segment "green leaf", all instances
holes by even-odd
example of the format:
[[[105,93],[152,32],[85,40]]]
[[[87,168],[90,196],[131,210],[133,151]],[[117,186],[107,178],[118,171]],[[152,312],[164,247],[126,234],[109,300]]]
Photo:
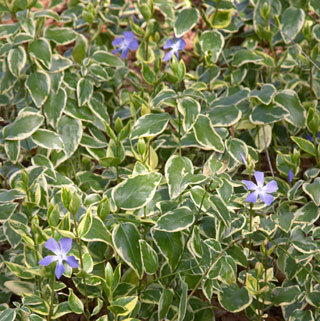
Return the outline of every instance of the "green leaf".
[[[51,90],[51,91],[48,98],[44,104],[43,107],[44,112],[48,122],[53,128],[56,128],[58,122],[61,116],[66,105],[67,100],[67,96],[66,92],[64,88],[59,88],[59,89],[55,94],[55,92]]]
[[[200,37],[200,44],[203,52],[208,53],[210,52],[212,56],[211,61],[215,63],[218,59],[220,55],[225,43],[224,38],[221,34],[221,33],[215,30],[210,31],[206,30],[208,31],[203,32]]]
[[[218,10],[217,14],[214,13],[211,17],[210,21],[212,26],[212,28],[220,29],[225,28],[229,26],[232,20],[232,10],[220,10],[222,9]]]
[[[282,15],[280,29],[281,34],[286,44],[288,44],[293,40],[294,40],[297,35],[300,31],[304,23],[305,17],[305,13],[302,9],[293,7],[290,7],[286,9]]]
[[[155,83],[157,79],[156,80],[156,75],[154,71],[146,63],[142,63],[142,75],[144,79],[147,83],[151,85]]]
[[[80,64],[86,57],[86,55],[88,47],[88,42],[87,38],[82,35],[83,34],[78,34],[77,36],[75,45],[72,51],[72,56],[75,62],[79,63]]]
[[[133,311],[138,301],[138,297],[136,296],[124,296],[126,297],[121,297],[113,301],[112,300],[112,305],[108,307],[109,309],[119,316],[123,316],[127,315]],[[120,307],[123,309],[112,308],[114,307]]]
[[[320,5],[319,1],[315,0],[310,0],[308,3],[312,10],[315,11],[318,16],[320,16]]]
[[[6,140],[4,144],[4,147],[6,154],[10,160],[11,162],[15,164],[18,160],[20,155],[20,140]]]
[[[38,129],[32,136],[32,141],[33,139],[34,143],[44,148],[49,149],[54,149],[59,150],[64,148],[64,145],[59,135],[52,131],[45,129]]]
[[[12,36],[19,30],[20,26],[19,22],[14,24],[4,24],[0,25],[0,39],[3,38],[11,37]]]
[[[12,321],[16,320],[16,311],[13,309],[6,309],[0,313],[0,321]]]
[[[101,219],[93,216],[91,226],[89,231],[81,238],[85,241],[90,242],[102,242],[107,244],[111,246],[113,246],[111,234],[110,233]]]
[[[261,103],[265,105],[269,105],[271,103],[276,92],[276,88],[271,84],[264,84],[262,88],[259,90],[255,89],[251,91],[250,95],[251,101],[253,97],[254,98],[258,100]]]
[[[178,321],[183,321],[185,317],[187,309],[187,297],[188,285],[185,281],[181,280],[181,289],[182,291],[179,302],[178,319]]]
[[[71,288],[69,288],[69,292],[68,301],[70,307],[73,313],[80,314],[84,313],[84,307],[82,301],[76,296]]]
[[[182,36],[196,25],[199,19],[199,13],[197,9],[193,8],[184,8],[186,9],[181,10],[178,15],[174,25],[174,33],[177,38],[179,38]]]
[[[69,28],[59,27],[53,27],[51,28],[47,28],[44,33],[44,37],[54,42],[59,45],[66,45],[76,40],[76,34],[73,30]]]
[[[219,126],[223,126],[227,127],[231,126],[235,124],[241,119],[242,113],[235,105],[230,105],[228,106],[222,106],[214,107],[209,111],[209,115],[212,125],[216,127]]]
[[[67,69],[68,68],[72,65],[72,61],[69,59],[60,55],[58,55],[54,54],[53,56],[52,54],[52,65],[50,71],[52,73],[57,73]]]
[[[79,237],[83,237],[84,236],[88,233],[92,225],[92,212],[90,208],[89,208],[86,213],[82,218],[79,224],[78,229]]]
[[[26,63],[26,54],[24,49],[21,45],[10,50],[7,57],[8,67],[10,71],[14,76],[19,77],[21,72],[24,67]]]
[[[170,265],[171,269],[175,269],[180,260],[180,258],[183,253],[184,241],[183,236],[181,232],[175,232],[171,233],[158,230],[152,228],[151,233],[154,241],[161,252]]]
[[[117,207],[128,210],[132,210],[140,208],[144,206],[152,200],[159,184],[163,176],[159,173],[152,172],[150,173],[137,175],[137,176],[129,178],[116,186],[112,191],[112,197]]]
[[[188,184],[183,184],[183,179],[188,173],[193,174],[193,165],[191,161],[186,157],[176,155],[172,155],[167,161],[165,167],[165,175],[168,185],[170,198],[173,199],[177,197],[187,188]]]
[[[113,67],[123,67],[124,65],[122,60],[118,57],[112,54],[108,53],[104,51],[97,51],[93,54],[92,59],[93,59],[101,64]]]
[[[6,203],[4,204],[0,204],[0,222],[3,223],[8,220],[15,210],[18,205],[18,203],[6,204]]]
[[[313,181],[313,183],[304,183],[303,185],[303,189],[305,193],[309,195],[309,196],[317,206],[320,206],[320,176]]]
[[[153,113],[151,114],[147,114],[139,118],[134,125],[132,129],[131,135],[131,139],[139,138],[144,137],[150,137],[158,135],[164,131],[166,129],[170,116],[168,113],[161,113],[157,114]]]
[[[304,151],[313,156],[317,155],[315,153],[314,145],[309,141],[308,140],[301,137],[295,136],[291,136],[291,139]]]
[[[194,213],[185,206],[182,206],[182,207],[166,213],[166,214],[161,216],[158,220],[154,228],[160,230],[170,232],[176,232],[181,231],[188,228],[189,227],[193,224],[195,220],[195,216]]]
[[[230,285],[222,288],[220,293],[219,291],[218,294],[218,299],[222,307],[226,310],[230,312],[235,313],[243,310],[250,305],[252,301],[252,297],[249,294],[248,290],[244,287],[240,288],[237,284],[234,283]]]
[[[50,90],[51,85],[50,82],[50,78],[47,73],[41,72],[37,72],[30,74],[25,84],[25,85],[29,92],[34,103],[37,107],[41,107],[42,105],[48,97]]]
[[[237,51],[236,52],[232,60],[232,65],[236,67],[239,67],[245,64],[251,63],[256,64],[261,64],[263,60],[263,58],[255,53],[255,52],[248,49],[241,49]]]
[[[287,305],[293,303],[301,292],[299,287],[297,286],[289,286],[287,287],[277,287],[272,290],[272,292],[271,299],[273,304],[277,306],[282,305]]]
[[[203,149],[208,150],[212,150],[223,153],[224,149],[224,145],[222,139],[216,132],[212,125],[211,121],[210,120],[207,116],[201,114],[194,125],[193,130],[195,137],[197,141],[202,147]]]
[[[317,221],[320,215],[320,208],[313,202],[309,202],[300,208],[294,213],[295,219],[296,222],[303,223],[313,223]],[[315,186],[310,187],[308,193],[306,187],[304,187],[305,192],[310,196],[310,190],[313,192],[317,193],[320,191],[315,191],[311,188]],[[309,183],[305,183],[306,185]],[[318,183],[319,182],[315,183],[318,184]]]
[[[243,162],[241,155],[241,153],[243,157],[247,158],[248,152],[248,148],[246,144],[241,140],[236,138],[230,138],[227,140],[226,147],[228,152],[234,160],[240,163],[244,163]]]
[[[217,215],[219,219],[223,221],[224,224],[228,227],[230,227],[231,223],[231,216],[227,207],[223,201],[219,196],[215,195],[211,195],[210,198],[209,197],[213,209],[215,210]]]
[[[289,116],[285,119],[291,124],[300,128],[305,128],[306,126],[306,111],[303,106],[302,106],[297,94],[294,91],[287,89],[282,91],[275,96],[274,101],[280,105],[284,108],[289,112]]]
[[[131,223],[123,222],[125,223],[118,224],[114,229],[112,234],[112,238],[115,249],[119,255],[137,274],[140,280],[143,275],[143,271],[139,243],[140,235],[135,225]]]
[[[51,68],[52,57],[51,48],[49,42],[45,39],[41,38],[36,40],[35,40],[29,44],[28,51],[30,55],[30,56],[40,61],[47,69]]]
[[[85,78],[82,78],[78,81],[77,86],[77,94],[79,106],[86,105],[91,98],[93,93],[93,85],[91,81],[89,79]]]
[[[289,114],[289,112],[284,108],[278,105],[274,104],[268,105],[261,104],[255,107],[254,108],[252,113],[250,116],[250,120],[253,124],[258,125],[262,125],[274,123],[286,118]]]
[[[155,274],[159,267],[158,256],[154,249],[144,240],[139,240],[141,256],[142,263],[144,268],[145,272],[150,275]]]
[[[168,312],[173,299],[173,293],[171,289],[168,289],[164,288],[162,293],[160,299],[158,307],[158,319],[161,320],[166,318]]]
[[[64,144],[64,150],[67,156],[70,157],[76,150],[81,140],[82,134],[82,124],[80,120],[72,118],[67,116],[64,116],[59,120],[58,125],[58,133],[60,136]]]
[[[177,104],[179,112],[183,115],[183,128],[186,132],[190,130],[193,126],[196,121],[199,114],[200,114],[201,108],[199,102],[190,97],[185,97],[183,98],[178,100],[178,104]]]
[[[33,112],[21,111],[15,121],[3,128],[3,135],[6,140],[22,140],[27,138],[33,134],[40,127],[44,120],[44,117],[41,115]]]

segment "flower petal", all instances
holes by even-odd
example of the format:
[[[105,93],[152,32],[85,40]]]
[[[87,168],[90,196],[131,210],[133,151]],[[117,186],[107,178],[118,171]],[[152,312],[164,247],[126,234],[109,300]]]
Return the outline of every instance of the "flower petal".
[[[78,262],[74,256],[69,256],[65,258],[65,262],[66,262],[73,268],[77,268],[79,266]]]
[[[120,37],[122,38],[117,38],[112,41],[112,45],[114,46],[118,46],[122,44],[124,40],[124,38]]]
[[[121,54],[121,58],[125,59],[127,57],[129,50],[129,48],[127,48],[123,50]]]
[[[120,52],[118,51],[121,51],[121,48],[118,48],[112,51],[113,54]]]
[[[256,191],[255,191],[251,193],[246,197],[246,201],[252,203],[256,203],[257,201],[258,196],[258,192]]]
[[[53,255],[49,255],[51,256],[47,256],[42,259],[38,262],[39,265],[46,266],[52,263],[53,262],[58,260],[57,256]]]
[[[256,171],[254,175],[257,183],[258,187],[262,187],[264,184],[264,172]]]
[[[245,180],[241,180],[243,181],[241,182],[245,184],[247,189],[250,190],[255,190],[257,189],[257,185],[254,183],[250,181]]]
[[[288,181],[291,183],[293,181],[294,175],[293,171],[290,169],[288,173]]]
[[[128,42],[134,39],[135,37],[134,33],[131,31],[126,31],[124,32],[123,33],[124,38],[128,41]]]
[[[130,42],[128,46],[129,49],[133,50],[137,50],[139,46],[139,44],[137,40],[135,39],[134,39],[131,41]]]
[[[171,59],[173,54],[173,51],[171,50],[165,54],[163,61],[165,62]]]
[[[175,40],[173,39],[168,39],[165,44],[164,43],[163,49],[167,49],[172,48],[173,45],[175,44]]]
[[[59,253],[60,255],[61,250],[59,245],[55,239],[51,237],[51,239],[50,237],[46,243],[45,242],[45,247],[54,253],[58,255]]]
[[[265,204],[269,206],[272,202],[273,202],[274,198],[273,196],[268,194],[264,192],[260,193],[259,195],[261,199]]]
[[[272,193],[278,190],[278,186],[276,181],[274,180],[271,181],[262,188],[263,192],[268,193]]]
[[[186,46],[186,42],[181,38],[180,38],[177,43],[178,43],[178,48],[179,50],[183,50]]]
[[[60,242],[61,252],[61,253],[66,254],[69,252],[72,246],[72,239],[70,238],[63,238],[58,242]]]
[[[62,275],[64,273],[65,269],[62,262],[58,261],[56,266],[55,273],[58,280]]]

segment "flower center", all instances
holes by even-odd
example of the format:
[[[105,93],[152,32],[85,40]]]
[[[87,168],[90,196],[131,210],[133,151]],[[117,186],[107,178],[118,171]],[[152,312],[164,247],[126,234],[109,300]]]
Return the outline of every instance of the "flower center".
[[[126,39],[125,38],[120,47],[122,50],[127,48],[129,44],[129,41]]]
[[[257,188],[257,192],[260,193],[263,191],[263,187],[259,186]]]
[[[57,255],[58,259],[58,261],[62,262],[65,258],[65,255],[61,253],[62,254],[59,254]]]

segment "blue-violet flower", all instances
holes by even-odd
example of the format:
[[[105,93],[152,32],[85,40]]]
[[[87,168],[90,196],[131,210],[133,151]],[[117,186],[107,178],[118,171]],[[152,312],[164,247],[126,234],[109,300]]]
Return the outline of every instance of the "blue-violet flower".
[[[65,270],[63,263],[64,261],[68,263],[70,267],[75,268],[79,267],[78,262],[74,256],[66,256],[70,250],[72,246],[72,238],[64,238],[60,239],[60,245],[54,238],[50,238],[45,244],[45,247],[54,253],[56,255],[50,255],[45,257],[41,260],[39,262],[40,265],[47,266],[53,262],[57,261],[55,272],[56,276],[58,279],[61,277]]]
[[[139,44],[133,32],[129,31],[125,31],[124,33],[123,31],[123,37],[117,38],[112,41],[112,45],[114,46],[118,46],[120,47],[112,51],[112,53],[116,53],[120,51],[121,51],[121,58],[125,59],[126,58],[129,51],[130,50],[137,50],[139,45]]]
[[[176,56],[178,60],[179,58],[179,51],[183,50],[185,48],[186,44],[186,43],[182,38],[176,38],[167,40],[163,47],[166,51],[166,49],[172,49],[166,53],[164,57],[164,62],[165,62],[171,59],[174,53]]]
[[[288,173],[288,181],[291,183],[293,181],[294,175],[293,171],[291,168]]]
[[[259,171],[256,171],[254,175],[256,180],[257,184],[256,184],[250,181],[245,180],[241,180],[246,186],[248,190],[252,190],[254,192],[252,192],[247,196],[246,201],[250,202],[251,203],[256,203],[259,196],[263,202],[269,206],[272,202],[273,202],[274,198],[270,193],[272,193],[278,190],[278,186],[276,181],[274,180],[271,181],[265,185],[264,184],[264,173]]]

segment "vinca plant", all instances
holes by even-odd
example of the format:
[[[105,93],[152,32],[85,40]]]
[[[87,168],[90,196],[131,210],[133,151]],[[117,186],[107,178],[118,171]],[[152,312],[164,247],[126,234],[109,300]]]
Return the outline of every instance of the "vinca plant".
[[[320,321],[320,0],[69,0],[0,0],[0,321],[72,321],[190,321],[253,320]]]

